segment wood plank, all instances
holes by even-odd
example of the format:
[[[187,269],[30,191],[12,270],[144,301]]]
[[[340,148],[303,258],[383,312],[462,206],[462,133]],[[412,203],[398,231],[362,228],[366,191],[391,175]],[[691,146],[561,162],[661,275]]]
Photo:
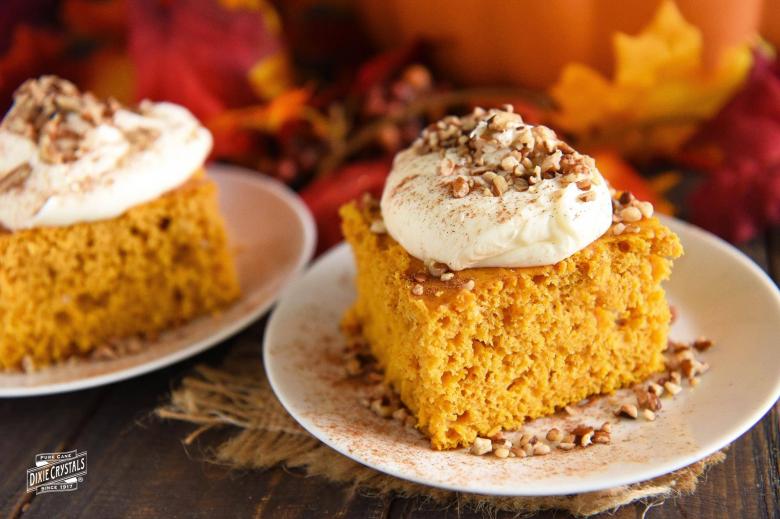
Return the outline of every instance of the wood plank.
[[[753,458],[756,462],[757,478],[756,493],[760,503],[763,507],[766,517],[780,518],[780,469],[778,462],[780,455],[780,404],[776,404],[773,408],[754,430],[756,434],[753,446]]]
[[[768,244],[766,236],[760,235],[750,241],[737,247],[741,251],[749,257],[755,262],[764,270],[768,272],[770,263],[769,260]]]
[[[314,517],[345,517],[345,511],[352,496],[352,492],[344,486],[329,482],[322,478],[315,477],[309,478],[299,472],[284,472],[282,476],[264,505],[260,514],[255,514],[257,518],[292,519]]]
[[[389,513],[392,496],[387,496],[377,497],[368,495],[364,492],[357,490],[353,490],[352,495],[345,504],[345,506],[340,515],[346,519],[387,519]]]
[[[151,412],[167,394],[173,382],[194,364],[210,357],[215,360],[226,351],[230,344],[225,344],[192,361],[142,377],[110,386],[103,401],[84,429],[75,435],[68,447],[88,451],[89,470],[85,483],[78,491],[66,494],[50,494],[36,497],[25,516],[58,517],[68,516],[103,517],[125,516],[142,518],[166,516],[206,517],[239,515],[249,517],[267,491],[271,474],[256,474],[252,477],[201,461],[207,454],[197,446],[186,451],[179,440],[193,429],[190,424],[158,420],[150,416]]]
[[[765,236],[767,246],[768,264],[768,271],[770,275],[776,283],[780,284],[780,228],[775,228],[768,231]]]
[[[397,498],[392,504],[388,518],[393,519],[448,519],[452,518],[467,519],[483,519],[487,517],[494,517],[491,513],[473,508],[465,505],[460,507],[456,505],[446,508],[436,504],[427,502],[424,498],[415,498],[409,499]],[[536,519],[567,519],[576,517],[569,514],[554,510],[540,511],[534,515],[512,512],[499,512],[494,515],[496,519],[513,519],[517,517],[524,517]],[[613,512],[609,512],[593,516],[594,519],[633,519],[640,516],[646,505],[638,504],[625,507]]]
[[[654,510],[654,518],[677,517],[675,510],[690,517],[716,517],[773,518],[780,508],[780,503],[774,495],[765,491],[766,486],[771,484],[771,475],[767,473],[767,464],[772,455],[766,444],[766,428],[777,421],[778,406],[774,410],[753,428],[734,443],[727,453],[726,461],[710,470],[705,481],[701,483],[695,494],[678,498],[673,500],[674,508],[670,512],[666,505],[659,510]]]
[[[21,508],[32,496],[25,493],[26,469],[34,466],[34,456],[39,453],[60,451],[71,439],[73,434],[81,428],[96,410],[104,390],[94,389],[81,392],[32,398],[0,399],[0,438],[3,476],[0,480],[0,516],[18,513]]]
[[[359,490],[350,485],[337,485],[319,477],[303,477],[301,473],[282,470],[277,470],[280,475],[279,482],[273,489],[273,493],[266,496],[262,505],[256,512],[254,517],[308,517],[312,515],[343,518],[368,519],[386,519],[391,496],[372,496],[369,491]],[[318,493],[322,495],[332,494],[324,505],[311,498]],[[299,490],[301,484],[304,485],[303,491]]]

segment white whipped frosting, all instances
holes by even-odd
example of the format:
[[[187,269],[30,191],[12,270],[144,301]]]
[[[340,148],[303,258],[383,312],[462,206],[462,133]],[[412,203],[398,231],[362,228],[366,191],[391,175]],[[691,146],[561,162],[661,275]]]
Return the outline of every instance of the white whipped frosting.
[[[30,173],[21,187],[0,192],[0,226],[13,230],[50,226],[65,226],[77,223],[109,219],[120,215],[131,208],[154,199],[184,183],[204,162],[212,146],[211,134],[184,108],[174,104],[143,102],[138,113],[125,109],[118,109],[109,121],[86,127],[80,145],[82,152],[74,162],[52,163],[43,160],[36,142],[27,137],[0,128],[0,175],[28,163]],[[128,136],[140,131],[154,136],[140,147]]]
[[[604,234],[612,224],[612,207],[609,186],[595,167],[591,173],[593,180],[591,200],[583,201],[578,198],[583,192],[573,183],[565,184],[561,177],[546,180],[526,191],[509,190],[500,197],[475,195],[458,198],[449,195],[451,178],[438,173],[441,156],[437,153],[418,154],[414,149],[408,149],[397,156],[385,186],[381,202],[381,210],[388,233],[410,254],[426,262],[441,262],[456,271],[476,267],[528,267],[554,264],[574,254]],[[457,158],[452,150],[447,150],[447,157]]]

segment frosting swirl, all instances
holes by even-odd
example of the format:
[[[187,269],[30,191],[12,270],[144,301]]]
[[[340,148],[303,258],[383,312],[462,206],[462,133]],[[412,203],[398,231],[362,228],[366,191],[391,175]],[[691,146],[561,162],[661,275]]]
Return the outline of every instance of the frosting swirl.
[[[413,146],[397,155],[382,196],[381,207],[387,232],[412,255],[428,263],[443,263],[455,271],[475,267],[527,267],[554,264],[574,254],[605,233],[612,223],[612,204],[610,190],[591,158],[580,154],[558,139],[550,128],[525,124],[520,116],[507,109],[503,110],[478,110],[463,118],[449,117],[427,128]]]
[[[0,226],[12,231],[47,226],[67,226],[75,223],[109,219],[120,215],[132,207],[149,201],[183,184],[204,162],[212,146],[211,134],[184,108],[173,104],[144,101],[135,109],[124,108],[113,100],[101,101],[88,93],[82,94],[70,82],[51,76],[45,76],[35,80],[28,80],[14,94],[14,104],[0,124]]]

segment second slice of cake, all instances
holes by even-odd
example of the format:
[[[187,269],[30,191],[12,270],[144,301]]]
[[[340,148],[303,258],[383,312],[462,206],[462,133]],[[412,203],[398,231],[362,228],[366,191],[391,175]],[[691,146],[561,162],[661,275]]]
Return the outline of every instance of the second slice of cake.
[[[115,354],[108,345],[130,338],[149,338],[200,315],[218,312],[237,299],[240,289],[222,218],[218,209],[216,185],[204,174],[203,163],[211,147],[211,135],[185,108],[167,103],[144,102],[132,109],[79,92],[72,83],[50,76],[25,82],[16,92],[13,106],[0,125],[0,369],[32,369],[98,351],[108,356]]]

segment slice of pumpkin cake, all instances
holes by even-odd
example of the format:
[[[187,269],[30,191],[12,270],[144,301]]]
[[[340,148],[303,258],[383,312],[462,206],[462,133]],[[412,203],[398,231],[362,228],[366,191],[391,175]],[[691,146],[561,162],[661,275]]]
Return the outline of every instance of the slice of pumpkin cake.
[[[652,205],[611,190],[590,158],[575,152],[546,127],[527,125],[510,110],[477,111],[463,118],[449,117],[425,130],[413,147],[397,156],[380,204],[350,204],[341,209],[344,233],[353,250],[357,267],[357,300],[342,321],[346,333],[367,340],[387,379],[437,450],[471,444],[476,438],[519,427],[528,419],[546,415],[589,396],[627,387],[662,369],[670,315],[661,282],[670,275],[672,260],[683,252],[676,236],[652,215]]]
[[[115,340],[137,336],[149,337],[200,315],[218,311],[239,297],[239,287],[216,197],[216,185],[206,177],[202,167],[211,147],[211,136],[186,109],[167,103],[144,102],[132,109],[79,92],[72,83],[49,76],[24,83],[16,92],[13,106],[0,125],[0,369],[34,368],[91,352]]]

